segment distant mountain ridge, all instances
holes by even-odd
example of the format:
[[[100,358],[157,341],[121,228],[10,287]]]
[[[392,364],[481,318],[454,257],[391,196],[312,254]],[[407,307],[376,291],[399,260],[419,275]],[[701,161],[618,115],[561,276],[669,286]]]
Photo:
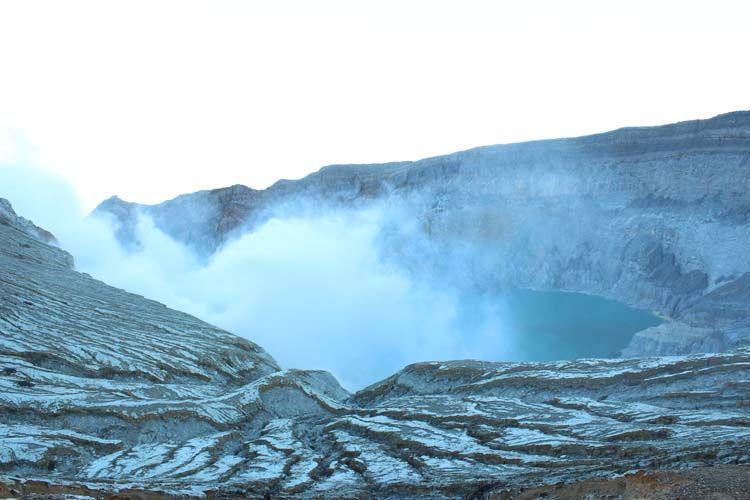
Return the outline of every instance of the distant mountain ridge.
[[[418,161],[367,165],[332,165],[297,181],[282,180],[265,190],[254,190],[240,185],[183,195],[157,205],[137,205],[110,197],[93,212],[112,216],[118,225],[118,236],[125,245],[137,245],[134,230],[137,212],[151,216],[159,229],[206,257],[238,235],[254,230],[274,213],[274,208],[300,200],[328,207],[358,208],[393,196],[407,205],[427,236],[441,249],[459,244],[472,246],[476,258],[466,261],[467,273],[481,289],[504,285],[541,290],[562,290],[595,294],[657,312],[675,321],[637,336],[626,352],[630,355],[717,351],[750,342],[750,261],[745,254],[750,241],[750,111],[737,111],[712,118],[661,126],[628,128],[589,136],[483,147]],[[415,264],[439,273],[443,264],[425,255]]]
[[[232,232],[263,209],[286,198],[332,195],[337,201],[353,203],[357,197],[371,198],[390,193],[391,189],[419,188],[434,184],[439,184],[488,162],[497,162],[499,167],[513,161],[532,165],[551,160],[560,162],[643,158],[652,155],[679,156],[723,153],[747,158],[750,135],[750,111],[738,111],[720,115],[711,119],[686,121],[668,125],[644,127],[630,127],[593,135],[564,139],[553,139],[473,148],[465,151],[414,161],[365,164],[329,165],[299,180],[279,180],[264,191],[237,184],[227,187],[188,193],[155,205],[146,205],[128,202],[115,196],[103,201],[92,213],[111,214],[126,227],[137,208],[154,217],[158,226],[171,236],[202,252],[216,250]],[[167,214],[202,203],[209,209],[208,213],[187,210],[183,215],[189,226],[206,226],[211,234],[197,234],[184,230],[184,226],[174,226]],[[746,222],[750,217],[750,205],[738,215]]]

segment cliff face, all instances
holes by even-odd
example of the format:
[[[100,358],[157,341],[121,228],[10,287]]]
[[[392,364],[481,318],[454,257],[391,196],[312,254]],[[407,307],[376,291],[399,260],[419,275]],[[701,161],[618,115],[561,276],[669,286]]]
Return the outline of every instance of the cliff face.
[[[468,285],[484,289],[508,286],[545,290],[564,290],[595,294],[660,313],[674,322],[636,337],[626,353],[630,355],[706,352],[750,342],[750,261],[745,253],[750,241],[750,112],[738,112],[702,120],[657,127],[623,129],[594,136],[485,147],[420,161],[375,165],[333,165],[298,181],[281,181],[261,192],[240,186],[188,194],[152,207],[128,204],[116,199],[103,203],[95,212],[112,214],[121,225],[120,240],[133,244],[134,215],[140,211],[153,217],[158,228],[206,256],[236,235],[254,229],[280,205],[302,203],[355,208],[392,196],[407,205],[438,252],[421,252],[417,247],[408,253],[418,256],[403,265],[433,272],[444,272],[446,264],[431,256],[445,253],[458,246],[472,249],[464,261]],[[409,240],[394,243],[408,247]]]
[[[181,196],[158,205],[148,206],[127,202],[115,196],[104,201],[95,209],[94,214],[111,216],[118,224],[117,237],[128,248],[138,247],[138,242],[134,231],[139,213],[150,215],[158,227],[177,240],[186,244],[200,255],[205,256],[213,252],[232,235],[251,223],[256,215],[260,215],[266,204],[265,197],[259,192],[244,186],[237,185],[226,188],[199,192]]]
[[[108,286],[70,268],[67,253],[38,240],[22,219],[6,217],[0,229],[0,481],[12,489],[98,494],[109,491],[139,490],[245,498],[265,495],[413,497],[419,495],[454,498],[488,483],[520,486],[607,476],[639,468],[657,469],[719,463],[750,463],[750,415],[748,409],[750,350],[739,348],[723,354],[631,360],[587,360],[545,363],[484,363],[468,361],[416,364],[352,396],[329,374],[317,371],[283,370],[259,346],[144,298]]]

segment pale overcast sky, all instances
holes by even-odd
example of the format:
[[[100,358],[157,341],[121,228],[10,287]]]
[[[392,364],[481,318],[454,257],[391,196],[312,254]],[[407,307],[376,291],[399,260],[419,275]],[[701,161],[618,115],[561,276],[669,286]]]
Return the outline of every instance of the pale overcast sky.
[[[298,178],[326,164],[416,159],[480,145],[591,133],[627,125],[658,124],[750,108],[750,4],[747,0],[603,1],[376,0],[162,1],[68,1],[0,0],[0,163],[41,166],[67,178],[89,208],[113,193],[132,201],[157,202],[185,192],[240,183],[261,189],[280,178]]]

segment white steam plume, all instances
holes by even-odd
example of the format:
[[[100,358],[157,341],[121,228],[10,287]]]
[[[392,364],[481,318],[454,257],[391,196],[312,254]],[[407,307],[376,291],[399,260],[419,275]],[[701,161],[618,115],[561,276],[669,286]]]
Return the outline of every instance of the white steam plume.
[[[114,238],[110,221],[97,218],[84,218],[71,188],[58,179],[43,172],[27,169],[0,169],[0,196],[8,197],[20,213],[56,234],[62,246],[75,256],[77,269],[111,284],[165,303],[260,344],[285,367],[327,369],[351,390],[376,381],[413,362],[465,358],[512,359],[517,350],[501,301],[466,300],[447,280],[418,278],[383,257],[382,244],[385,228],[409,231],[412,225],[404,213],[385,204],[358,211],[324,210],[317,213],[306,209],[303,216],[282,215],[223,247],[207,261],[197,258],[187,248],[158,229],[148,217],[140,216],[136,231],[142,246],[138,251],[125,251]]]

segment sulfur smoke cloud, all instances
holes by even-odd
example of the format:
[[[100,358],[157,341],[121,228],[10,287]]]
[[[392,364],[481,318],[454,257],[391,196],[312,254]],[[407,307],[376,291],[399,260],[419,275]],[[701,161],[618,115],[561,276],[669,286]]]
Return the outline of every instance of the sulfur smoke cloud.
[[[281,211],[260,227],[225,245],[207,260],[198,258],[189,249],[160,231],[148,217],[140,216],[135,233],[142,244],[138,250],[124,250],[114,237],[113,223],[108,219],[85,217],[72,189],[61,180],[38,170],[0,169],[0,196],[9,198],[19,213],[56,234],[62,247],[74,255],[77,269],[120,288],[160,301],[258,343],[287,368],[329,369],[348,389],[357,389],[384,378],[412,362],[467,358],[514,359],[514,339],[501,301],[468,300],[449,279],[438,276],[419,276],[401,266],[384,251],[384,244],[396,229],[401,239],[418,238],[407,215],[390,203],[357,210],[327,210]]]

